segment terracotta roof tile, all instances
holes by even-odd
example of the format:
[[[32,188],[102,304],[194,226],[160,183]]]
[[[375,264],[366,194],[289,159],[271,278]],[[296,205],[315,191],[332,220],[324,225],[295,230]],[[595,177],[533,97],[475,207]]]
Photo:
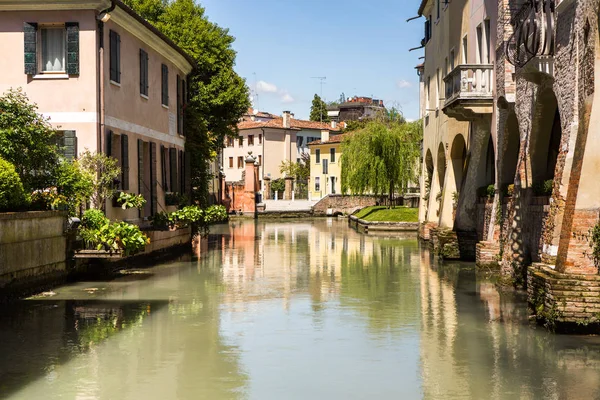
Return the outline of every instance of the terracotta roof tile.
[[[333,131],[336,132],[341,130],[341,127],[332,128],[330,123],[324,123],[312,121],[293,119],[290,120],[291,129],[296,130],[304,129],[323,130]],[[283,117],[277,117],[268,121],[250,121],[246,120],[238,123],[238,130],[261,128],[276,128],[283,129]]]
[[[308,145],[312,145],[329,144],[340,143],[343,141],[344,135],[342,134],[338,134],[340,135],[336,135],[330,136],[330,137],[328,141],[323,142],[320,140],[318,140],[308,143]]]

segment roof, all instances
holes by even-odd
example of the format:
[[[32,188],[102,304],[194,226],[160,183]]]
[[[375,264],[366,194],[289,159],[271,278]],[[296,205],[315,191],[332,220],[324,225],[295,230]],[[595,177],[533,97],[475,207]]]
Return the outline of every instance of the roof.
[[[422,0],[420,6],[418,10],[418,15],[421,16],[428,1],[429,0]]]
[[[329,140],[325,141],[318,140],[308,143],[309,147],[311,145],[332,144],[337,143],[341,143],[343,140],[344,136],[343,134],[339,134],[339,135],[330,136]]]
[[[132,9],[120,0],[114,0],[115,4],[153,33],[184,57],[190,64],[194,68],[198,67],[195,60],[185,51],[176,44],[153,25],[138,14]]]
[[[290,120],[290,127],[286,129],[299,130],[304,129],[338,131],[342,129],[338,127],[334,128],[331,127],[330,123],[312,121],[300,120],[292,118]],[[266,128],[285,129],[283,125],[283,117],[275,117],[274,119],[267,121],[240,121],[237,126],[238,130],[243,130],[261,128]]]

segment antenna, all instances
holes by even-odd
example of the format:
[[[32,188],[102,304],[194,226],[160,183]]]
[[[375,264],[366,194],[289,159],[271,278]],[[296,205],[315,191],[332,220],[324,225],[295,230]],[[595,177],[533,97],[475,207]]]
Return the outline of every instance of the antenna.
[[[259,97],[259,93],[257,89],[257,83],[256,72],[253,72],[254,80],[254,94],[256,101],[256,111],[259,111],[260,109]]]
[[[323,77],[311,77],[311,79],[316,79],[320,80],[320,95],[322,102],[323,100],[322,91],[324,83],[325,84],[327,83],[323,82],[327,79],[324,75]],[[320,122],[322,122],[323,116],[323,110],[320,110]]]

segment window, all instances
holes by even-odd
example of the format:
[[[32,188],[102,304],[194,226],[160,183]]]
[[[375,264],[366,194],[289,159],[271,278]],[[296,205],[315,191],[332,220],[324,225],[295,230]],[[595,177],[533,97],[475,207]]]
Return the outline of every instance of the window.
[[[332,162],[332,163],[336,161],[336,153],[335,148],[330,148],[330,162]]]
[[[238,143],[239,147],[243,147],[243,137],[239,137],[238,139]]]
[[[123,190],[129,190],[129,153],[128,140],[128,136],[122,133],[121,138],[121,187],[119,187]]]
[[[110,44],[110,80],[116,83],[120,83],[120,77],[121,73],[120,68],[120,43],[121,45],[120,35],[114,31],[111,30],[109,34]]]
[[[261,166],[262,164],[262,156],[260,155],[258,155],[258,165]]]
[[[259,144],[262,144],[262,134],[259,134],[258,136],[258,140]]]
[[[440,105],[440,92],[441,82],[440,75],[440,71],[439,67],[436,71],[436,96],[435,100],[436,106],[436,110],[439,109]]]
[[[65,63],[65,30],[63,26],[59,27],[46,27],[41,29],[41,65],[40,72],[66,72]]]
[[[77,157],[77,141],[76,132],[72,130],[68,131],[57,131],[53,139],[58,149],[58,154],[64,158],[70,161]]]
[[[320,153],[320,149],[316,149],[315,151],[316,159],[316,164],[318,164],[321,162],[320,155],[321,157]]]
[[[426,91],[425,106],[426,110],[424,111],[428,112],[430,108],[430,77],[427,77],[426,86]]]
[[[177,149],[173,147],[174,148],[169,148],[170,174],[170,186],[172,192],[180,192],[178,177],[178,166],[177,153],[178,153]]]
[[[436,0],[437,2],[437,20],[441,19],[440,18],[440,0]]]
[[[320,177],[316,177],[315,180],[315,191],[320,191]]]
[[[183,135],[183,82],[180,76],[178,74],[176,78],[177,94],[176,100],[177,108],[177,132],[179,135]]]
[[[482,25],[480,25],[476,27],[477,52],[476,57],[476,63],[481,64],[483,63],[484,57],[484,53],[483,34]]]
[[[248,138],[248,144],[249,146],[253,146],[254,144],[254,135],[249,135]]]
[[[148,63],[149,59],[148,57],[148,53],[142,49],[140,49],[139,59],[140,63],[140,94],[147,97],[148,95],[148,87],[149,89],[148,80]]]
[[[302,147],[303,143],[303,139],[304,139],[302,136],[298,136],[297,139],[297,147]]]
[[[429,42],[431,38],[431,31],[432,33],[431,22],[432,20],[431,15],[426,19],[425,24],[425,39],[424,37],[425,44]]]
[[[162,105],[166,106],[167,108],[169,105],[169,101],[168,78],[168,68],[165,64],[161,64],[161,99]]]
[[[323,159],[322,164],[322,173],[323,175],[327,175],[328,173],[328,161],[327,159]]]
[[[462,64],[466,64],[468,61],[468,39],[467,35],[464,36],[462,40]]]
[[[229,168],[233,168],[233,157],[229,157]]]
[[[450,71],[452,71],[455,67],[455,52],[453,48],[450,52],[450,60],[449,58],[450,64]]]
[[[243,167],[243,157],[241,156],[239,156],[237,160],[238,160],[238,169],[242,169]]]
[[[484,60],[487,64],[491,63],[491,40],[490,23],[490,19],[485,19],[484,22],[485,45],[485,56]]]

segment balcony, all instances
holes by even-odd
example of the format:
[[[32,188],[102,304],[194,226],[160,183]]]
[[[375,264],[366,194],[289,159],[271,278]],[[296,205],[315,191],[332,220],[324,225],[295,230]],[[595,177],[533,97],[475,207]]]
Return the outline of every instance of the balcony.
[[[443,112],[450,117],[463,121],[468,121],[484,114],[491,114],[493,109],[492,81],[494,68],[493,64],[463,64],[458,66],[447,75],[444,79],[446,90]]]
[[[556,11],[558,6],[564,7],[573,0],[560,0],[555,8],[555,0],[527,0],[513,16],[511,22],[513,33],[506,44],[506,53],[509,62],[517,67],[524,78],[533,82],[540,83],[543,77],[553,77],[553,63],[555,43],[555,29]]]

